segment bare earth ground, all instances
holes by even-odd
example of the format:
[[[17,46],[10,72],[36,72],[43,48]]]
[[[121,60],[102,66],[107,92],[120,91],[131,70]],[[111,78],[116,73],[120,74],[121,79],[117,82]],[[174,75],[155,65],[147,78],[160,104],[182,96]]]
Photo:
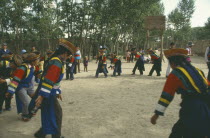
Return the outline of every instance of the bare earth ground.
[[[157,77],[155,71],[152,77],[147,76],[152,64],[145,64],[146,71],[145,71],[143,76],[140,76],[138,70],[135,76],[130,75],[134,66],[134,63],[127,63],[123,62],[122,66],[123,70],[122,76],[116,77],[110,77],[112,73],[110,69],[108,78],[104,78],[103,74],[100,74],[99,78],[94,77],[97,66],[93,60],[88,66],[89,70],[88,72],[82,72],[75,75],[75,81],[66,80],[64,79],[61,84],[62,88],[63,100],[64,101],[60,102],[63,109],[63,121],[62,134],[67,138],[167,138],[170,133],[173,124],[177,121],[180,101],[180,96],[176,95],[175,99],[168,108],[164,117],[160,117],[157,125],[153,126],[150,122],[150,118],[153,114],[154,109],[162,90],[165,80],[165,73],[167,64],[163,62],[162,77]],[[13,98],[12,105],[12,112],[5,112],[0,115],[0,138],[33,138],[33,134],[40,126],[40,111],[30,122],[22,122],[16,112],[15,101]],[[203,57],[192,57],[192,63],[197,67],[203,70],[206,75],[208,70]],[[82,69],[83,65],[81,65]]]

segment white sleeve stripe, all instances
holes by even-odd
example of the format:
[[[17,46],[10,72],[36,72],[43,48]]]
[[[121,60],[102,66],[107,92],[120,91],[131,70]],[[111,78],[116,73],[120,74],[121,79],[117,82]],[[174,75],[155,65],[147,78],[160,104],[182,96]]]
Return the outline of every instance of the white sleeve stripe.
[[[9,79],[5,79],[8,86],[10,84],[11,80]]]
[[[166,109],[167,108],[159,104],[156,105],[156,110],[160,112],[164,113]]]
[[[48,93],[50,93],[50,91],[44,88],[41,88],[41,91]]]

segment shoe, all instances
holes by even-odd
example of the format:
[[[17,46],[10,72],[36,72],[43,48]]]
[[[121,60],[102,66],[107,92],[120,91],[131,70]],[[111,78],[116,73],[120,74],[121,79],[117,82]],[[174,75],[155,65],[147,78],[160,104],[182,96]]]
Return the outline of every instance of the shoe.
[[[130,74],[133,75],[135,75],[135,73]]]
[[[156,75],[159,76],[161,76],[161,74]]]
[[[149,75],[147,76],[151,76],[153,75]]]
[[[39,138],[45,138],[46,136],[46,134],[44,134],[41,128],[34,134],[34,137]]]
[[[111,77],[116,77],[116,75],[111,75]]]
[[[144,74],[139,74],[142,75]]]
[[[95,76],[95,78],[98,78],[98,76]]]
[[[105,76],[106,79],[108,76]]]
[[[25,114],[22,114],[22,121],[26,122],[30,120],[30,116],[27,114],[23,115]]]

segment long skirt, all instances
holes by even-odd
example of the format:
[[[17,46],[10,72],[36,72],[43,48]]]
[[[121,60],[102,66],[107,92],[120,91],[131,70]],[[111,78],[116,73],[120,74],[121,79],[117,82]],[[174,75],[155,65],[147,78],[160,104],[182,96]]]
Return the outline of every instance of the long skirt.
[[[210,108],[208,104],[202,99],[196,98],[184,98],[184,99],[181,104],[180,114],[180,118],[176,124],[174,126],[172,130],[172,132],[169,138],[183,137],[186,138],[202,138],[206,136],[210,137]]]
[[[44,134],[52,134],[61,135],[62,116],[62,109],[56,97],[57,96],[50,96],[49,98],[45,98],[41,106],[41,115],[42,129]]]

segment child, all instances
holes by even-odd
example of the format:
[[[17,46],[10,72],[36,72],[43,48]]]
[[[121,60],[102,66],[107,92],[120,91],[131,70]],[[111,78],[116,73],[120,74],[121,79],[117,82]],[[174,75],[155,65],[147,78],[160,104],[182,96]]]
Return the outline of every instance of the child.
[[[88,72],[87,70],[88,62],[88,58],[89,57],[85,56],[83,61],[84,67],[84,73],[85,71]]]

